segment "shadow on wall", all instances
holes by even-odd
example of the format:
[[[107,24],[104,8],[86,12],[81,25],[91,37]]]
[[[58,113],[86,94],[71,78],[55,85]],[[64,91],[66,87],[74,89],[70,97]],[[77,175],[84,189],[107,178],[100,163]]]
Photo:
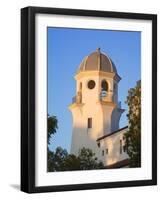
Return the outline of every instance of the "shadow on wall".
[[[91,149],[96,155],[97,157],[100,156],[100,149],[98,147],[97,142],[93,134],[96,134],[89,128],[85,127],[81,127],[75,126],[74,128],[73,126],[73,131],[71,145],[71,151],[69,151],[73,154],[78,155],[78,151],[84,147],[87,148]],[[97,134],[100,135],[100,133]]]
[[[106,155],[106,165],[110,165],[123,160],[128,158],[128,156],[126,152],[124,152],[124,147],[123,149],[124,143],[123,136],[123,132],[119,132],[121,133],[117,133],[113,135],[106,139],[105,139],[104,143],[104,147],[107,148],[108,148],[108,155]]]
[[[94,139],[90,136],[90,132],[86,131],[86,132],[84,131],[88,129],[87,128],[77,127],[76,126],[77,132],[75,132],[75,135],[73,135],[71,147],[71,153],[77,155],[78,155],[79,150],[84,147],[87,148],[91,149],[95,154],[98,159],[99,160],[103,162],[105,166],[113,164],[128,158],[128,156],[126,152],[124,152],[124,147],[123,149],[124,143],[123,136],[126,131],[126,129],[108,137],[107,137],[100,142],[100,145],[98,144],[99,142]],[[121,145],[120,143],[121,140]]]

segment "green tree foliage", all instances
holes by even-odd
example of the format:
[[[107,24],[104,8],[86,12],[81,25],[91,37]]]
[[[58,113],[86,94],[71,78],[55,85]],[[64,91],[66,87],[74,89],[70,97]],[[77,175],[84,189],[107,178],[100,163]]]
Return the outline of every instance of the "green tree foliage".
[[[47,154],[51,157],[49,158],[48,159],[49,163],[48,166],[48,170],[49,172],[58,171],[64,171],[81,170],[100,169],[101,169],[104,167],[102,162],[98,161],[97,160],[94,153],[93,154],[92,150],[84,148],[79,151],[78,156],[76,156],[72,154],[68,154],[66,150],[61,148],[62,147],[57,147],[57,148],[54,153],[50,151],[50,154]]]
[[[66,158],[68,154],[66,150],[61,148],[62,147],[56,147],[58,148],[54,151],[56,152],[52,152],[50,151],[51,156],[49,161],[49,165],[50,169],[48,167],[48,171],[61,171],[59,170],[64,168],[64,161]]]
[[[47,119],[48,121],[47,120],[48,126],[48,130],[47,134],[48,138],[48,146],[50,144],[50,140],[53,134],[54,135],[55,134],[58,127],[58,121],[56,117],[57,116],[49,116],[49,114]]]
[[[87,149],[83,147],[79,152],[78,157],[78,158],[80,161],[80,169],[82,170],[97,169],[103,168],[103,163],[99,161],[96,160],[98,160],[96,156],[95,158],[95,153],[93,153],[91,149]]]
[[[125,147],[130,158],[130,167],[140,167],[141,165],[141,81],[138,81],[136,86],[134,87],[136,88],[131,88],[128,92],[128,94],[126,102],[127,103],[129,108],[129,112],[127,116],[129,121],[129,125],[128,130],[125,134]]]
[[[64,165],[62,169],[59,170],[61,171],[70,171],[79,170],[80,168],[80,161],[77,156],[76,156],[72,154],[68,154],[68,156],[66,157],[64,161]]]
[[[53,152],[48,149],[50,148],[47,148],[47,170],[48,172],[52,171],[53,167]]]
[[[52,136],[53,135],[55,134],[58,127],[58,122],[56,117],[54,116],[49,116],[48,114],[47,121],[48,130],[47,133],[47,143],[48,141],[47,150],[47,165],[48,171],[51,171],[53,166],[52,167],[53,159],[53,154],[50,150],[49,148],[50,140]]]

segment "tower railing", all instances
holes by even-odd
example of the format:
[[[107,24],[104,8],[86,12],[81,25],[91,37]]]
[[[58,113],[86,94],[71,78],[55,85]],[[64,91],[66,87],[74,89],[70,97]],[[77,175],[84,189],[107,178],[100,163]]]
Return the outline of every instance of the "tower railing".
[[[72,103],[76,103],[81,104],[82,102],[82,93],[81,92],[77,92],[77,95],[72,98]]]
[[[107,102],[112,102],[113,98],[113,93],[110,91],[106,92],[108,91],[101,91],[100,96],[100,101]]]
[[[75,95],[72,99],[72,103],[76,103],[76,97]]]

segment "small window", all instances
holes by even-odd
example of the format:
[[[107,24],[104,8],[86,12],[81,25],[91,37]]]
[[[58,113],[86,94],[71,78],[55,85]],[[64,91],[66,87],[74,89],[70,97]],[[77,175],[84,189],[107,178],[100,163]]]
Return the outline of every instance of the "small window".
[[[108,154],[108,147],[106,150],[106,154]]]
[[[120,140],[120,154],[122,154],[122,140]]]
[[[102,156],[104,156],[104,150],[102,150]]]
[[[92,128],[92,118],[88,118],[88,122],[86,123],[88,123],[87,127],[90,128]]]
[[[100,142],[97,143],[97,144],[100,149]]]
[[[95,81],[91,80],[88,82],[88,87],[89,89],[93,89],[95,86]]]

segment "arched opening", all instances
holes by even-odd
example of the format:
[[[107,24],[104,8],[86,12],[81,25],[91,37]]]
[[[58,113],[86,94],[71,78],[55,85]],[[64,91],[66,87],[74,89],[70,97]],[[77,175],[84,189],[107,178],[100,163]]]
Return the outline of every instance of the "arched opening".
[[[101,98],[102,98],[107,96],[107,91],[108,93],[109,88],[108,84],[106,80],[102,80],[101,85]]]
[[[82,103],[82,82],[80,82],[79,85],[76,97],[76,103],[80,103],[78,104]]]
[[[103,80],[101,84],[101,91],[103,91],[107,92],[108,90],[108,84],[106,80]]]
[[[115,82],[114,84],[114,90],[118,89],[117,88],[117,84]]]
[[[82,91],[82,82],[80,82],[79,87],[79,91]]]

